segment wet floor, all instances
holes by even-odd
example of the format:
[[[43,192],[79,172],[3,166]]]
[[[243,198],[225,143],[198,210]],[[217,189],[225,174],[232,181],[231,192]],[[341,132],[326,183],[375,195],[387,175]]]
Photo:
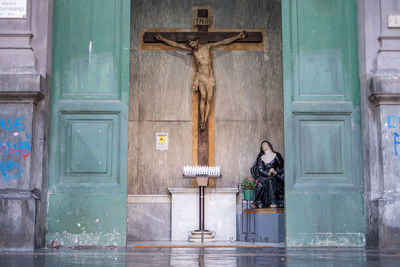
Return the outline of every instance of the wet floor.
[[[33,266],[136,266],[140,267],[155,266],[177,266],[181,267],[202,266],[214,267],[219,266],[231,267],[258,266],[294,266],[298,267],[309,266],[400,266],[400,251],[385,251],[358,249],[354,248],[338,249],[296,249],[274,248],[129,248],[127,249],[93,249],[89,250],[73,249],[45,249],[32,252],[26,251],[0,251],[0,266],[22,266],[26,267]]]

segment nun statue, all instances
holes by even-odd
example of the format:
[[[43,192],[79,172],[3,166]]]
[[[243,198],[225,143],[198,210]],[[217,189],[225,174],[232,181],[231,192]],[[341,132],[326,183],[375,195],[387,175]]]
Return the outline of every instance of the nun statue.
[[[263,141],[260,148],[260,152],[250,170],[252,175],[256,179],[255,192],[255,198],[252,206],[256,208],[284,208],[284,161],[280,153],[273,150],[271,143],[267,141]]]

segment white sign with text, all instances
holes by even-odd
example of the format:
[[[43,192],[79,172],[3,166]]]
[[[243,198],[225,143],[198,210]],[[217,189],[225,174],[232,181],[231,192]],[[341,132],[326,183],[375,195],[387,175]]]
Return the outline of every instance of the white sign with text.
[[[388,27],[391,28],[400,28],[400,15],[389,15],[388,18]]]
[[[26,18],[27,0],[0,0],[0,18]]]

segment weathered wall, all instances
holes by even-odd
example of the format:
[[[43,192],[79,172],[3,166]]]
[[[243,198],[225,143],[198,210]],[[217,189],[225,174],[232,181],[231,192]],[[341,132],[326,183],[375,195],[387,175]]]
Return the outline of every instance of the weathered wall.
[[[364,181],[366,210],[367,246],[385,248],[398,248],[400,244],[400,200],[399,196],[400,190],[399,175],[400,177],[399,156],[400,149],[397,144],[400,140],[397,136],[400,132],[398,117],[400,113],[400,27],[388,27],[388,15],[400,15],[400,3],[396,0],[358,0],[360,74],[363,116]]]
[[[234,187],[245,176],[250,176],[249,168],[255,160],[260,148],[261,140],[269,140],[277,151],[283,153],[283,102],[281,48],[281,12],[280,1],[261,1],[216,1],[214,7],[214,28],[266,29],[266,49],[262,51],[235,51],[215,50],[215,74],[217,82],[215,92],[215,159],[216,165],[220,165],[223,172],[223,179],[217,182],[217,186],[228,187]]]
[[[40,247],[44,245],[46,200],[47,182],[46,174],[47,166],[47,145],[46,141],[47,129],[46,119],[48,115],[48,84],[49,78],[48,57],[50,49],[50,41],[48,37],[50,30],[51,1],[43,0],[38,3],[34,1],[27,0],[26,19],[0,19],[0,206],[0,234],[3,238],[0,247],[17,248],[29,248]]]
[[[154,0],[148,1],[135,0],[131,3],[132,8],[131,19],[132,23],[131,32],[130,108],[129,131],[128,194],[168,194],[167,187],[182,185],[182,166],[191,164],[191,90],[190,85],[192,69],[192,63],[191,58],[186,52],[178,51],[141,50],[139,42],[140,30],[155,28],[191,28],[191,15],[192,1],[158,1]],[[156,133],[169,133],[169,149],[165,151],[156,150]],[[190,181],[186,181],[188,186]]]
[[[228,0],[212,1],[150,1],[132,0],[131,77],[129,151],[128,194],[167,194],[167,187],[191,187],[191,179],[182,179],[182,166],[191,164],[192,159],[191,104],[191,96],[192,56],[186,52],[175,50],[141,50],[139,44],[139,31],[154,28],[169,29],[167,28],[191,29],[193,6],[212,6],[214,10],[214,28],[261,29],[266,30],[266,49],[262,51],[236,51],[216,49],[214,65],[216,81],[215,96],[215,164],[222,166],[223,178],[217,182],[217,187],[234,187],[243,176],[250,175],[249,170],[258,153],[261,141],[267,139],[271,141],[277,151],[283,152],[283,111],[281,63],[281,34],[280,1],[232,1]],[[155,150],[156,132],[169,132],[169,151]]]

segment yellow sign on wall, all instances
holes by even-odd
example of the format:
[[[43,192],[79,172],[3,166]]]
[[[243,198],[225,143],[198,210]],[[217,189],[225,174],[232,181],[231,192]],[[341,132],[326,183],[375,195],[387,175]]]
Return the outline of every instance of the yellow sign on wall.
[[[168,133],[156,133],[156,150],[168,150]]]

